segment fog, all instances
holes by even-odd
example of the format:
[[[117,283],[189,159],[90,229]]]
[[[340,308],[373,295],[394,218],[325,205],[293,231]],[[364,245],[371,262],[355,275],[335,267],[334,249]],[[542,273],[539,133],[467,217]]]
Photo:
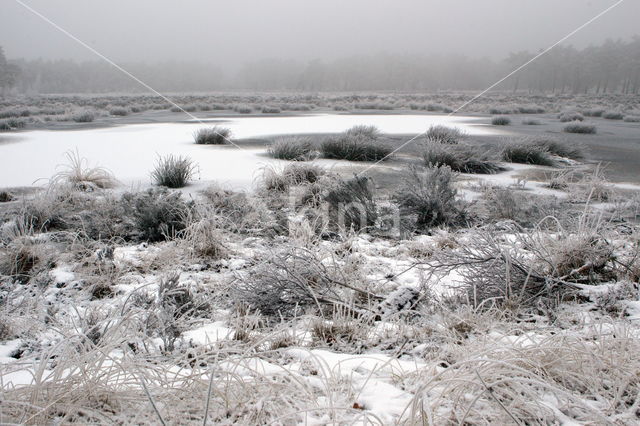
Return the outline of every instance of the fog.
[[[451,53],[476,57],[503,58],[511,52],[526,50],[535,52],[552,44],[614,3],[614,0],[547,0],[527,1],[501,0],[396,0],[392,1],[344,0],[301,1],[297,0],[243,0],[225,1],[191,0],[176,2],[145,0],[88,1],[84,0],[23,0],[27,4],[116,62],[196,61],[214,64],[223,70],[236,69],[248,62],[264,58],[305,61],[316,59],[331,60],[351,55],[384,53],[425,55]],[[2,0],[0,18],[0,42],[8,58],[95,60],[94,55],[13,0]],[[640,1],[627,0],[566,42],[580,48],[612,38],[627,38],[637,32],[637,18],[640,14]]]

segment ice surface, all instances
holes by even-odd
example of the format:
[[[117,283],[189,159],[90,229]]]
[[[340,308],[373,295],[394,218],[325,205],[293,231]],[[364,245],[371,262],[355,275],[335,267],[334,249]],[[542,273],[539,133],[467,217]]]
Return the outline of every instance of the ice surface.
[[[88,160],[90,166],[101,166],[107,168],[124,184],[136,186],[150,184],[150,172],[159,155],[175,154],[189,156],[199,164],[199,178],[206,181],[213,180],[233,188],[249,188],[265,165],[279,162],[264,155],[265,148],[239,149],[231,145],[217,146],[194,144],[193,133],[208,124],[189,122],[185,123],[166,123],[138,124],[107,128],[81,130],[29,131],[5,135],[5,142],[0,145],[0,187],[28,186],[37,183],[44,183],[66,163],[65,152],[77,149],[80,155]],[[357,124],[376,125],[383,132],[390,133],[417,134],[426,130],[433,124],[442,124],[461,128],[470,134],[485,134],[493,131],[489,126],[471,125],[475,118],[419,115],[350,115],[325,114],[288,117],[245,117],[233,118],[220,124],[231,129],[235,138],[248,138],[284,134],[339,133]]]

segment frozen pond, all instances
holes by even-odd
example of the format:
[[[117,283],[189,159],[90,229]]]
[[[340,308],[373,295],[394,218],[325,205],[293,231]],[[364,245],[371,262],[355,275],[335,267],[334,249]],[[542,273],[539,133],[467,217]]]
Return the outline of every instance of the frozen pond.
[[[204,181],[214,180],[231,187],[250,187],[261,167],[275,162],[264,155],[265,149],[239,149],[231,145],[221,146],[196,145],[193,141],[193,133],[206,124],[194,122],[181,123],[167,123],[137,124],[98,129],[30,131],[0,135],[0,187],[26,186],[43,183],[57,171],[57,167],[66,162],[65,152],[77,149],[81,156],[87,159],[90,165],[106,167],[122,182],[128,185],[148,185],[150,181],[149,175],[158,155],[177,154],[188,156],[199,164],[200,179]],[[426,131],[431,124],[442,124],[458,127],[470,134],[487,134],[495,132],[491,127],[472,124],[479,118],[429,115],[354,115],[324,114],[287,117],[241,117],[225,120],[222,125],[231,129],[235,138],[245,138],[285,134],[339,133],[357,124],[376,125],[382,132],[414,135]]]

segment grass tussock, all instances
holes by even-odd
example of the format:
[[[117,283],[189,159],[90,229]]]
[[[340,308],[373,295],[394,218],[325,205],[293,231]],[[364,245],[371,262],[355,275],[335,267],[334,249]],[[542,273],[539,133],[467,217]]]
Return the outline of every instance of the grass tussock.
[[[566,111],[559,114],[558,117],[561,123],[562,122],[584,121],[584,116],[580,112],[574,111]]]
[[[555,197],[545,197],[532,195],[521,191],[516,191],[510,188],[490,187],[483,190],[483,201],[478,208],[479,214],[486,218],[488,222],[493,223],[507,220],[512,221],[524,227],[534,227],[543,219],[549,216],[560,217],[564,209]]]
[[[115,107],[111,109],[110,108],[109,113],[113,116],[118,116],[120,117],[127,116],[130,112],[128,108],[120,107]]]
[[[158,157],[155,168],[151,171],[151,177],[155,184],[170,188],[180,188],[186,186],[193,178],[197,170],[197,166],[190,158],[182,156],[167,155]]]
[[[318,181],[322,176],[326,174],[326,170],[322,167],[316,164],[309,163],[297,164],[293,163],[288,165],[281,169],[274,167],[264,167],[262,177],[265,188],[269,191],[275,191],[282,192],[287,190],[292,186],[306,184],[312,184]]]
[[[365,138],[371,140],[378,140],[382,135],[380,131],[376,126],[372,125],[355,125],[346,131],[345,134],[350,137],[361,138],[359,137]]]
[[[356,231],[369,228],[374,226],[378,217],[378,212],[374,196],[374,187],[370,178],[356,176],[350,179],[338,181],[324,196],[324,200],[327,204],[330,224],[339,229],[354,229]]]
[[[524,119],[520,122],[524,125],[541,125],[542,123],[540,120],[531,118],[526,118],[528,119]]]
[[[591,124],[580,123],[576,122],[577,123],[571,123],[563,127],[563,131],[566,133],[583,134],[597,134],[597,129],[595,125]]]
[[[604,114],[606,110],[602,108],[591,108],[586,110],[585,111],[584,109],[583,114],[588,117],[600,117]]]
[[[604,112],[603,111],[602,118],[610,120],[623,120],[624,116],[625,115],[621,112],[613,110],[609,110]]]
[[[422,147],[422,157],[425,166],[434,166],[445,165],[451,168],[454,172],[477,174],[492,174],[500,172],[503,168],[493,161],[490,154],[485,149],[471,145],[459,145],[444,144],[437,141],[428,140]]]
[[[79,151],[69,151],[65,153],[69,164],[61,166],[62,170],[54,175],[50,180],[50,186],[69,185],[80,190],[89,191],[114,187],[117,182],[113,174],[106,169],[101,167],[88,167],[88,160],[80,156]]]
[[[571,191],[571,197],[582,202],[607,202],[613,200],[616,193],[615,187],[610,183],[606,177],[604,168],[597,164],[593,172],[586,174],[577,182],[569,184],[569,188]]]
[[[247,193],[231,191],[214,184],[207,187],[202,193],[204,200],[204,204],[208,210],[213,211],[219,217],[224,218],[224,228],[233,232],[240,233],[247,233],[252,232],[260,234],[264,233],[271,225],[271,217],[266,207],[258,199],[251,199]]]
[[[9,276],[14,278],[21,282],[25,282],[29,280],[32,272],[42,260],[41,248],[27,237],[23,237],[13,240],[7,247],[0,250],[0,275]]]
[[[584,152],[581,146],[578,145],[565,140],[546,137],[534,137],[527,140],[533,145],[540,148],[556,156],[576,160],[580,160],[584,158]]]
[[[491,124],[494,125],[499,126],[503,126],[510,125],[511,123],[511,119],[507,116],[496,116],[491,119]]]
[[[503,149],[502,154],[503,160],[508,162],[546,166],[552,166],[555,164],[547,148],[535,144],[530,141],[509,142]]]
[[[233,112],[234,111],[241,114],[250,114],[252,111],[253,113],[253,108],[251,106],[247,105],[237,105],[233,108]]]
[[[91,111],[87,110],[83,110],[81,111],[76,111],[76,112],[72,114],[72,119],[74,122],[81,123],[86,123],[93,122],[95,119],[95,114]]]
[[[277,159],[293,161],[307,161],[315,158],[316,154],[314,147],[309,138],[297,136],[287,136],[275,139],[273,143],[268,148],[268,154],[272,157]]]
[[[122,196],[122,202],[124,209],[131,218],[137,234],[137,240],[142,241],[156,242],[174,238],[188,226],[188,219],[192,204],[185,202],[179,192],[171,192],[164,188],[152,188],[146,191],[135,193],[127,193]]]
[[[426,139],[432,141],[438,142],[442,144],[457,144],[465,138],[466,136],[465,132],[458,128],[441,125],[431,125],[426,134]]]
[[[194,134],[194,140],[196,144],[210,144],[219,145],[224,144],[230,141],[231,137],[231,130],[228,128],[219,126],[215,126],[210,128],[204,128],[197,130]]]
[[[16,198],[15,197],[11,192],[4,190],[0,190],[0,203],[9,202],[14,200]]]
[[[226,245],[226,239],[222,230],[224,221],[220,218],[203,211],[198,212],[192,210],[185,220],[185,227],[177,235],[183,245],[193,253],[196,258],[202,258],[216,260],[222,259],[226,257],[229,251]]]
[[[329,138],[322,142],[320,149],[324,158],[333,159],[355,161],[379,161],[387,159],[392,152],[392,148],[379,140],[377,129],[367,126],[355,126],[338,136]]]
[[[271,106],[264,106],[261,108],[261,112],[264,114],[277,114],[281,113],[281,109],[279,107]]]
[[[454,186],[455,175],[449,166],[431,166],[424,169],[412,169],[405,178],[402,186],[393,197],[400,209],[401,217],[411,220],[414,227],[422,231],[443,225],[458,225],[465,220],[465,209],[462,203],[456,199],[457,191]]]

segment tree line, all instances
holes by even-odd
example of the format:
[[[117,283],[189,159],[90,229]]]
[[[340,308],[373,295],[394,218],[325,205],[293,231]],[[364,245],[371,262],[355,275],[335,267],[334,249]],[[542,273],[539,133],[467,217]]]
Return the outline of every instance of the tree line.
[[[306,63],[292,60],[264,59],[248,63],[235,72],[223,72],[224,64],[167,62],[156,64],[122,64],[124,68],[158,90],[171,92],[233,90],[365,91],[371,90],[424,91],[449,90],[480,90],[490,85],[535,56],[535,52],[522,51],[512,53],[504,59],[498,61],[487,58],[471,58],[461,55],[409,55],[387,54],[353,56],[332,60],[313,60]],[[543,93],[611,93],[638,94],[640,90],[640,37],[636,36],[628,40],[610,40],[581,49],[559,46],[545,54],[503,83],[499,89]],[[79,62],[68,60],[19,60],[7,61],[0,47],[0,89],[24,93],[140,92],[145,89],[111,65],[98,61]]]

